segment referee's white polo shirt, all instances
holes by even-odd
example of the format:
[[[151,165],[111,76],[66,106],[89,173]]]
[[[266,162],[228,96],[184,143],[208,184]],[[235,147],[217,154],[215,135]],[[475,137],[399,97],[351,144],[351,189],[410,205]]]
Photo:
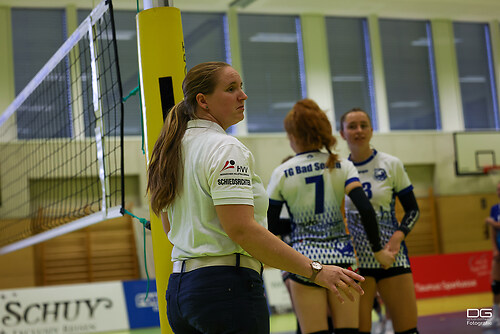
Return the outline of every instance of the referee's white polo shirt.
[[[254,209],[254,216],[256,221],[267,228],[267,220],[268,198],[265,189],[259,176],[254,173],[255,165],[252,153],[237,139],[227,134],[221,126],[213,122],[199,119],[189,121],[182,143],[184,169],[182,187],[171,208],[167,211],[171,229],[167,237],[173,245],[172,261],[188,259],[193,257],[225,255],[235,253],[247,254],[239,245],[232,241],[224,231],[217,216],[215,209],[215,205],[234,204],[252,205]],[[234,217],[235,221],[241,217]]]

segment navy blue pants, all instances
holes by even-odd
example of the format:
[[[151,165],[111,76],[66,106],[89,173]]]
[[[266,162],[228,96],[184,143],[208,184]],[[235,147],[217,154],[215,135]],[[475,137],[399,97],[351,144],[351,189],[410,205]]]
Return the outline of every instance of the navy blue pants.
[[[185,334],[227,334],[231,333],[246,334],[266,334],[270,333],[269,322],[269,312],[264,292],[263,281],[260,274],[254,270],[242,267],[214,266],[198,269],[190,272],[171,274],[169,279],[168,288],[166,294],[168,321],[174,333]]]

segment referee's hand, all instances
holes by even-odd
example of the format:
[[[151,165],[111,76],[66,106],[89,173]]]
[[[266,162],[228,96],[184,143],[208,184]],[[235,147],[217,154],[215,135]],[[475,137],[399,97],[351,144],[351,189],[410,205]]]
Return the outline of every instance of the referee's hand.
[[[356,281],[365,281],[364,277],[350,270],[332,265],[323,265],[323,269],[316,275],[315,283],[324,287],[332,291],[337,297],[341,303],[344,303],[344,299],[339,291],[343,291],[346,296],[352,301],[355,300],[353,292],[363,295],[364,291]]]

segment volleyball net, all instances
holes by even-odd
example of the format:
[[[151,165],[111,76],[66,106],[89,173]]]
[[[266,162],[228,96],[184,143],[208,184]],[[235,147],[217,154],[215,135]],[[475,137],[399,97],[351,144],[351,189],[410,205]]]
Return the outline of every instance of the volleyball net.
[[[123,147],[123,104],[112,6],[109,0],[101,2],[81,24],[0,116],[0,254],[7,253],[104,220],[120,216],[124,204]]]

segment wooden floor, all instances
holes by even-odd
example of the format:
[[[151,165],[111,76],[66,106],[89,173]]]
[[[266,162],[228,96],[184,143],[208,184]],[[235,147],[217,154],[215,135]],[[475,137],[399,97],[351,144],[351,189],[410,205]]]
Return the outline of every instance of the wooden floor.
[[[420,334],[440,334],[444,333],[453,334],[473,334],[477,333],[488,334],[495,334],[500,333],[500,328],[488,329],[466,326],[466,308],[478,308],[491,307],[492,301],[492,293],[485,293],[435,298],[417,300],[419,317],[419,330]],[[271,334],[290,334],[295,333],[296,320],[294,314],[284,314],[271,316]],[[114,332],[111,334],[161,334],[160,328],[151,328],[132,331],[118,332]]]
[[[419,317],[423,316],[464,311],[465,313],[467,308],[477,308],[492,307],[492,294],[490,291],[485,293],[453,296],[449,297],[437,298],[421,299],[417,301]]]
[[[480,308],[491,307],[492,303],[492,294],[489,292],[476,294],[464,295],[437,298],[421,299],[417,301],[419,320],[419,330],[420,334],[434,334],[447,333],[451,334],[468,333],[483,333],[485,334],[500,333],[500,329],[485,331],[479,328],[468,327],[466,323],[466,312],[467,308]],[[296,320],[294,314],[284,314],[271,317],[271,333],[276,334],[288,334],[295,333]],[[377,318],[374,313],[373,319]]]

